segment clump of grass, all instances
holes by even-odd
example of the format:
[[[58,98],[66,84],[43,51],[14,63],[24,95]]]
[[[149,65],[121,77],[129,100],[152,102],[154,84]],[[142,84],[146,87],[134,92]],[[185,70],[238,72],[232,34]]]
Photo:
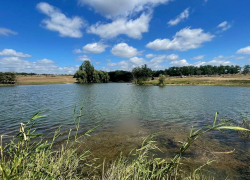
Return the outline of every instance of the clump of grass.
[[[52,141],[44,140],[41,136],[41,134],[36,134],[34,127],[35,123],[37,119],[43,117],[40,112],[36,114],[25,124],[21,123],[19,132],[17,136],[13,138],[10,143],[3,147],[3,135],[1,136],[0,151],[1,152],[0,157],[0,179],[6,180],[13,179],[79,179],[88,168],[88,174],[85,173],[85,176],[89,176],[91,173],[90,168],[95,169],[95,167],[92,168],[92,161],[87,160],[90,154],[91,153],[87,150],[77,155],[77,143],[69,143],[69,138],[72,130],[69,131],[68,139],[62,144],[60,148],[54,149],[55,140],[61,135],[60,128],[55,132]],[[79,123],[76,123],[76,128],[79,128]],[[77,139],[77,132],[75,135],[75,139]],[[89,131],[86,133],[88,136]]]

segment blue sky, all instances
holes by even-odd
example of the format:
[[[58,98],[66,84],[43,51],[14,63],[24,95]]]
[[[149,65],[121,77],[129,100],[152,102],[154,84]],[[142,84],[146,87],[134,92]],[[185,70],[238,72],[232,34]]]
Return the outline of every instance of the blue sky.
[[[243,66],[250,63],[250,21],[249,0],[163,0],[57,0],[43,1],[1,0],[0,5],[0,71],[27,72],[61,74],[73,74],[84,60],[90,60],[96,69],[108,71],[117,70],[128,70],[146,63],[152,69],[163,69],[173,66],[181,66],[192,65],[197,66],[210,64],[215,65],[238,65]]]

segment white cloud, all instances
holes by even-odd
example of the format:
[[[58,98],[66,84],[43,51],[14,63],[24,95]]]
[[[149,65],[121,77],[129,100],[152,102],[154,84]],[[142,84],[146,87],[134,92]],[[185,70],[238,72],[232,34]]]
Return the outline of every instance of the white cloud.
[[[73,74],[78,70],[78,66],[73,66],[75,67],[70,66],[62,67],[58,66],[54,61],[46,59],[35,61],[36,62],[24,60],[22,58],[18,57],[2,57],[4,58],[0,58],[0,71],[6,72],[10,71],[11,72],[25,72],[29,73],[31,72],[41,74],[45,73],[48,74]]]
[[[12,35],[17,35],[18,33],[9,29],[5,28],[0,28],[0,35],[2,35],[7,36],[11,34]]]
[[[165,66],[160,63],[162,63],[166,61],[166,55],[159,55],[150,60],[151,61],[146,61],[145,59],[137,57],[133,57],[127,60],[124,60],[117,63],[110,62],[108,63],[108,67],[114,67],[113,69],[125,70],[129,71],[136,67],[146,64],[147,64],[149,68],[156,69],[162,69],[166,68]],[[110,68],[109,69],[110,71]]]
[[[215,36],[210,34],[211,33],[204,33],[202,29],[195,29],[185,28],[177,32],[173,38],[173,40],[165,39],[157,39],[154,41],[147,44],[146,47],[156,50],[168,50],[166,51],[174,50],[185,51],[191,49],[195,49],[201,47],[203,43],[211,41]]]
[[[81,55],[83,56],[78,56],[76,59],[76,61],[86,61],[86,60],[90,61],[91,58],[86,55]]]
[[[147,58],[159,59],[157,58],[163,59],[167,61],[175,60],[179,58],[179,56],[177,54],[163,55],[147,54],[146,57]]]
[[[192,60],[199,60],[204,59],[205,55],[198,55],[200,56],[193,57]]]
[[[186,9],[179,15],[174,19],[173,19],[168,22],[169,26],[173,26],[176,25],[182,21],[186,19],[188,19],[189,15],[189,8]]]
[[[194,63],[193,62],[192,66],[201,67],[199,66],[206,65],[206,62],[203,62],[199,61]]]
[[[83,48],[84,53],[101,53],[105,51],[106,47],[108,47],[108,46],[100,42],[96,43],[94,43],[85,45]]]
[[[179,67],[184,66],[188,66],[189,64],[184,58],[183,60],[173,61],[169,63],[170,65]]]
[[[239,60],[244,59],[246,58],[242,56],[240,57],[235,57],[236,60]]]
[[[192,64],[191,65],[199,67],[200,66],[209,65],[216,66],[225,65],[223,66],[230,65],[234,65],[234,63],[229,62],[231,61],[221,60],[213,59],[213,60],[206,62],[199,61]]]
[[[146,62],[143,58],[133,57],[132,58],[131,57],[129,61],[133,64],[137,66],[140,66],[146,63]]]
[[[229,61],[225,61],[221,60],[223,61],[217,60],[213,60],[208,62],[205,64],[210,65],[218,66],[221,65],[230,65],[233,64]]]
[[[176,54],[171,54],[167,56],[166,59],[169,60],[175,60],[179,58],[180,57]]]
[[[231,28],[232,25],[230,24],[226,21],[225,21],[221,23],[216,27],[220,29],[221,30],[217,31],[218,33],[221,32],[228,30],[230,28]]]
[[[0,55],[3,56],[8,56],[23,57],[31,57],[31,55],[22,53],[23,52],[16,52],[15,50],[11,49],[4,49],[1,53],[0,51]]]
[[[88,5],[96,10],[94,11],[98,13],[99,13],[108,18],[114,18],[118,16],[126,16],[139,12],[143,11],[147,9],[151,9],[156,6],[160,4],[165,4],[172,0],[78,0],[81,5]]]
[[[125,43],[121,43],[116,45],[111,49],[111,53],[116,56],[124,58],[130,58],[135,56],[139,53],[136,48],[133,47],[128,45],[128,44]]]
[[[44,58],[46,59],[39,60],[36,62],[43,64],[53,64],[55,62],[51,60]]]
[[[119,18],[110,23],[104,24],[102,24],[99,22],[94,25],[90,26],[87,30],[87,33],[90,33],[98,35],[102,38],[113,38],[118,36],[119,35],[123,34],[128,36],[129,37],[137,39],[141,39],[142,35],[142,33],[148,32],[149,24],[149,23],[151,19],[151,13],[147,14],[143,13],[140,17],[134,20],[129,19],[125,18]]]
[[[80,29],[84,27],[86,24],[82,18],[76,16],[72,18],[67,17],[62,13],[61,13],[60,9],[57,8],[47,3],[43,2],[42,2],[38,4],[37,5],[37,9],[44,14],[45,14],[50,18],[42,20],[42,26],[47,29],[53,31],[58,31],[60,36],[63,37],[69,37],[78,38],[82,37],[82,33]]]
[[[74,48],[73,53],[77,54],[82,53],[84,52],[80,49],[75,49]]]
[[[250,46],[247,46],[247,47],[239,49],[236,53],[239,54],[250,54]]]
[[[149,58],[151,58],[155,56],[154,54],[148,54],[144,57]]]
[[[108,65],[110,67],[117,66],[117,63],[115,63],[109,62]]]

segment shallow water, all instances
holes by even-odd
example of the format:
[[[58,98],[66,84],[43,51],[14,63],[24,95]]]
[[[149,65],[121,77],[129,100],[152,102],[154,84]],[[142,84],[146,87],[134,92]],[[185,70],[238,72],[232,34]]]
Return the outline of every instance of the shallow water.
[[[186,86],[168,86],[164,87],[152,86],[137,86],[125,83],[110,83],[106,84],[101,84],[83,85],[77,84],[55,85],[24,86],[8,87],[0,87],[0,134],[14,135],[18,129],[20,122],[26,122],[32,115],[40,110],[44,110],[48,117],[39,120],[37,126],[39,132],[45,133],[47,137],[51,137],[53,132],[62,124],[62,131],[66,131],[74,127],[73,118],[73,113],[75,106],[79,109],[84,100],[84,106],[80,126],[80,134],[99,124],[99,128],[94,132],[93,137],[89,139],[88,146],[99,150],[92,153],[105,157],[114,158],[121,151],[129,151],[133,148],[140,146],[142,139],[149,134],[162,132],[156,139],[159,143],[159,146],[164,153],[158,155],[166,158],[173,157],[180,147],[179,141],[184,141],[191,126],[198,128],[205,125],[211,125],[213,121],[213,116],[216,111],[220,112],[219,117],[234,118],[239,122],[241,121],[240,115],[249,116],[250,88],[246,87]],[[186,154],[185,161],[189,161],[196,156],[197,164],[205,163],[208,159],[215,158],[219,161],[212,166],[221,169],[221,176],[227,175],[236,177],[240,175],[239,179],[248,179],[250,171],[249,166],[249,141],[243,141],[234,131],[229,131],[226,135],[219,132],[211,133],[200,141],[194,146],[194,150]],[[226,156],[216,155],[216,158],[209,151],[229,151],[236,148],[235,153]],[[112,153],[109,152],[110,147],[114,149]]]

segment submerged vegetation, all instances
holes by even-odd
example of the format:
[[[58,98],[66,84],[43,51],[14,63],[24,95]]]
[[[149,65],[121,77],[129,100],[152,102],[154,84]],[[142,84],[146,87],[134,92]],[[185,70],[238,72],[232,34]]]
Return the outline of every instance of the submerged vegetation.
[[[249,129],[244,128],[237,126],[229,126],[230,120],[224,120],[217,123],[217,114],[216,112],[212,126],[206,126],[197,130],[191,129],[190,133],[186,141],[181,143],[182,145],[179,152],[169,161],[162,158],[158,158],[154,156],[154,151],[160,151],[154,140],[154,135],[149,136],[144,139],[140,148],[131,151],[128,157],[121,155],[117,160],[110,163],[103,162],[102,164],[95,164],[96,159],[89,155],[92,153],[87,149],[83,150],[80,154],[78,150],[82,136],[90,136],[90,134],[96,127],[88,131],[81,136],[78,133],[83,105],[78,116],[74,115],[74,119],[75,129],[69,131],[68,138],[58,147],[55,142],[57,138],[61,135],[60,128],[55,132],[52,141],[44,139],[41,134],[36,134],[35,127],[36,119],[44,117],[37,113],[26,123],[21,123],[19,132],[10,143],[4,146],[3,141],[4,135],[1,136],[0,149],[0,179],[74,179],[103,179],[107,180],[116,179],[129,179],[131,180],[146,179],[213,179],[213,177],[202,175],[202,168],[214,162],[210,161],[194,170],[190,175],[180,169],[181,158],[194,142],[203,135],[211,131],[218,130],[234,130],[244,132],[249,132]]]

